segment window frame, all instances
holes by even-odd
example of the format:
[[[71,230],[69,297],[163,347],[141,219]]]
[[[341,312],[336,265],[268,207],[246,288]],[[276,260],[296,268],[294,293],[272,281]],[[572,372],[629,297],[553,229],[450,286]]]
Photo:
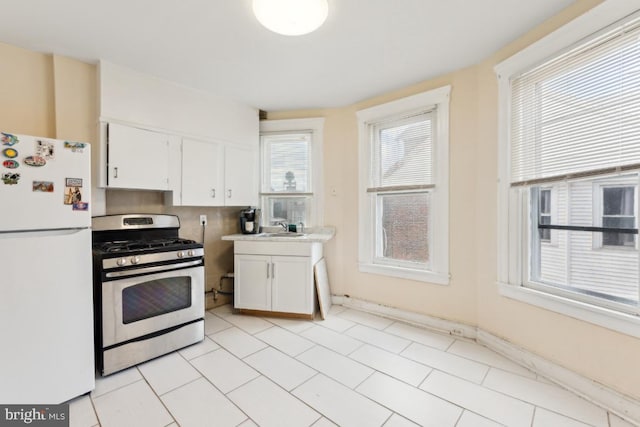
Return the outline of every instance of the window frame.
[[[626,334],[640,338],[640,316],[628,313],[603,305],[596,305],[578,298],[538,287],[525,287],[523,278],[528,277],[528,267],[524,261],[528,254],[527,239],[522,239],[522,228],[528,226],[529,219],[523,205],[522,197],[514,197],[521,189],[511,189],[510,144],[510,78],[515,75],[552,57],[563,53],[578,43],[593,36],[609,26],[638,12],[638,7],[622,0],[610,0],[599,5],[495,66],[498,82],[498,213],[497,230],[498,258],[497,273],[499,293],[503,296]]]
[[[305,118],[301,119],[260,120],[260,127],[260,187],[260,205],[262,212],[262,221],[263,227],[268,217],[269,198],[294,198],[307,197],[311,199],[309,210],[311,217],[304,223],[304,227],[318,227],[323,225],[324,214],[323,167],[323,138],[324,118]],[[263,191],[265,183],[265,156],[262,140],[264,134],[286,134],[307,133],[311,133],[310,150],[311,162],[310,160],[311,192],[293,192],[289,193],[283,192],[272,193]]]
[[[439,88],[362,110],[357,111],[359,138],[359,258],[358,263],[360,272],[369,273],[443,285],[449,285],[449,219],[448,215],[449,195],[449,102],[451,87],[445,86]],[[378,233],[376,209],[377,197],[372,197],[366,192],[372,183],[372,175],[376,167],[372,161],[372,142],[370,132],[370,125],[397,116],[433,109],[437,109],[435,124],[436,131],[432,149],[433,175],[434,187],[428,189],[432,209],[429,216],[430,256],[429,268],[418,267],[410,263],[385,259],[384,263],[376,259],[376,240],[374,236]],[[411,192],[419,190],[405,190],[397,193]]]

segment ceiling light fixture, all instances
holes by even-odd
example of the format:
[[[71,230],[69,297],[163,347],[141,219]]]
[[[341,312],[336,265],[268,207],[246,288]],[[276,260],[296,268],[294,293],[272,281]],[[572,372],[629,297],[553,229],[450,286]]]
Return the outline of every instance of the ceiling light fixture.
[[[279,34],[291,36],[308,34],[321,26],[327,18],[328,12],[328,7],[327,0],[253,0],[253,12],[260,23],[268,29]]]

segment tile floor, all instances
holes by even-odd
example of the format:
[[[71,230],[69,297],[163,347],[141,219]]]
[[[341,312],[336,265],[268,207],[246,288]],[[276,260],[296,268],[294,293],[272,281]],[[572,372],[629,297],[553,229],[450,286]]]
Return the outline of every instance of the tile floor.
[[[228,305],[206,312],[205,332],[207,336],[203,342],[96,381],[96,388],[91,394],[72,400],[70,407],[71,427],[216,426],[352,426],[365,427],[432,426],[481,427],[485,426],[570,427],[628,427],[632,425],[612,414],[556,386],[480,345],[366,313],[334,305],[327,320],[307,321],[237,315]]]

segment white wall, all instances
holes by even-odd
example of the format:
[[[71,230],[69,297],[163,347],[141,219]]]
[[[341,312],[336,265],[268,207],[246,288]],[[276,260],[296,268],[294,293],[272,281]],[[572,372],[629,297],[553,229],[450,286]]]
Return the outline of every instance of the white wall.
[[[101,60],[99,67],[99,112],[101,121],[113,120],[146,126],[151,129],[157,129],[198,139],[210,139],[243,145],[255,146],[257,142],[258,128],[258,109],[227,99],[217,97]]]

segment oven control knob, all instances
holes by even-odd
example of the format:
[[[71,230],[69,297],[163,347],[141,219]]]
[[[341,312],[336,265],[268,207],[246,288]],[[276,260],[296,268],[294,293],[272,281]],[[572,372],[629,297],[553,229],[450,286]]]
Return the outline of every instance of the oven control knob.
[[[140,261],[140,257],[138,256],[132,256],[130,262],[131,260],[131,264],[135,265],[139,263]]]
[[[182,251],[178,251],[177,253],[177,257],[179,258],[183,258],[184,257],[184,253]]]
[[[126,265],[127,261],[125,258],[119,258],[116,262],[116,263],[118,266],[122,266]]]
[[[195,252],[192,250],[188,250],[187,255],[191,257],[195,255]]]

